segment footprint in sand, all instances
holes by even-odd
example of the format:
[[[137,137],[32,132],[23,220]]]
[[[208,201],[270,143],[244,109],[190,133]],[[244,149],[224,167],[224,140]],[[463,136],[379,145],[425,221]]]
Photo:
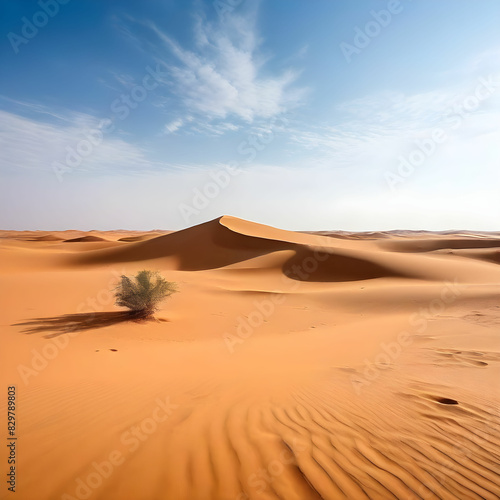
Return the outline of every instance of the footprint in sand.
[[[441,350],[436,350],[435,353],[439,358],[440,360],[438,364],[445,365],[458,365],[467,366],[484,367],[488,366],[488,361],[500,361],[500,355],[496,353],[488,353],[476,351],[462,351],[450,349],[443,349]]]
[[[479,324],[486,327],[494,326],[500,324],[500,317],[498,314],[498,306],[487,309],[483,309],[482,311],[474,310],[467,314],[461,317],[462,320],[474,323]]]

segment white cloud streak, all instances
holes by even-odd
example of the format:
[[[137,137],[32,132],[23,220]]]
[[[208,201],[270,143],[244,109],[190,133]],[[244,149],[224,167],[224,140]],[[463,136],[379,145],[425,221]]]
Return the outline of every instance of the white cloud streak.
[[[443,88],[423,93],[405,94],[398,92],[388,92],[376,95],[370,95],[337,105],[334,114],[334,125],[328,124],[312,126],[296,123],[289,130],[289,140],[293,151],[300,154],[306,152],[313,163],[335,167],[349,167],[362,171],[386,169],[397,161],[398,156],[416,147],[414,142],[430,137],[438,127],[446,132],[449,139],[441,149],[450,149],[451,144],[459,150],[466,147],[479,136],[493,137],[498,129],[500,118],[500,73],[486,74],[478,76],[465,84],[451,88]],[[478,87],[483,98],[477,99],[475,95]]]
[[[285,112],[300,104],[305,96],[306,89],[293,87],[299,73],[291,68],[276,76],[265,75],[264,66],[266,61],[259,54],[259,43],[253,21],[234,14],[226,16],[224,23],[213,24],[198,18],[194,32],[195,48],[191,50],[186,49],[153,24],[149,25],[163,43],[164,48],[167,52],[163,58],[159,57],[157,61],[166,64],[171,54],[175,56],[177,64],[168,64],[174,92],[182,101],[188,112],[200,114],[209,119],[225,119],[231,117],[251,123],[258,118],[270,118]]]
[[[99,128],[99,120],[92,116],[80,113],[71,113],[56,123],[48,123],[0,110],[0,170],[4,172],[16,172],[29,171],[52,172],[54,163],[65,164],[69,151],[75,151],[78,144]],[[96,174],[113,172],[118,173],[143,173],[172,168],[185,168],[181,165],[170,164],[152,160],[149,152],[118,137],[109,135],[103,137],[102,142],[93,148],[91,153],[75,168],[71,170],[71,174],[87,173]]]

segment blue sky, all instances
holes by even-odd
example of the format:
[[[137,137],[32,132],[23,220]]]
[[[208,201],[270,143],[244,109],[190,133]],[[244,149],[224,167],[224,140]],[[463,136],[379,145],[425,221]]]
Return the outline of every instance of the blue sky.
[[[157,0],[131,1],[30,0],[0,3],[0,227],[4,229],[178,229],[228,214],[289,229],[385,230],[390,229],[460,229],[499,230],[500,211],[500,3],[496,0],[412,0],[307,1],[303,0]]]

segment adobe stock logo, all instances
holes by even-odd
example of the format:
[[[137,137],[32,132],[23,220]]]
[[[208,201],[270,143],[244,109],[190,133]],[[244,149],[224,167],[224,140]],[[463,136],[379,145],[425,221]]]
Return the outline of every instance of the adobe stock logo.
[[[21,36],[13,32],[8,32],[7,37],[13,49],[15,54],[18,54],[20,45],[26,44],[38,34],[40,29],[44,27],[48,24],[49,18],[53,18],[60,12],[60,5],[65,5],[71,0],[38,0],[38,6],[42,9],[37,11],[31,16],[31,20],[24,16],[20,19],[23,23],[21,30]]]
[[[195,188],[193,191],[193,196],[190,204],[182,203],[178,205],[178,209],[187,224],[191,217],[199,214],[210,204],[211,200],[215,199],[222,191],[228,187],[234,177],[243,172],[237,166],[237,164],[223,166],[220,170],[210,172],[209,176],[211,180],[206,182],[201,188]]]
[[[218,170],[209,173],[210,180],[205,182],[203,186],[197,187],[192,190],[190,203],[182,203],[178,205],[178,209],[183,218],[186,223],[190,223],[190,218],[198,215],[209,206],[211,202],[223,192],[227,190],[235,177],[244,172],[240,166],[240,162],[233,162]],[[290,122],[284,117],[277,116],[272,118],[258,133],[254,132],[250,133],[246,140],[242,141],[238,146],[237,151],[240,155],[245,156],[243,163],[248,165],[255,160],[259,153],[265,150],[275,139],[275,131],[281,131]]]
[[[453,131],[459,128],[475,113],[479,110],[483,103],[497,92],[499,82],[494,79],[492,74],[488,78],[480,77],[474,91],[458,102],[444,114],[443,118],[444,124],[448,125],[448,128],[442,127],[437,127],[428,133],[426,137],[422,137],[414,141],[415,147],[407,154],[398,156],[398,164],[395,169],[385,171],[384,176],[387,183],[391,190],[395,191],[398,186],[403,184],[418,171],[418,168],[423,166],[439,149],[443,145],[453,137]]]
[[[154,90],[160,85],[165,83],[165,79],[168,75],[168,71],[164,71],[158,62],[155,69],[148,65],[140,83],[133,86],[129,94],[121,94],[120,97],[113,100],[110,106],[112,113],[111,118],[102,119],[97,126],[85,133],[84,138],[79,140],[74,146],[66,146],[66,154],[64,163],[56,161],[52,163],[52,168],[59,182],[63,182],[63,175],[77,168],[84,162],[86,158],[91,156],[104,141],[105,135],[109,135],[115,131],[117,127],[115,119],[124,120],[130,115],[131,111],[137,108],[139,104],[145,100],[148,96],[150,91]]]

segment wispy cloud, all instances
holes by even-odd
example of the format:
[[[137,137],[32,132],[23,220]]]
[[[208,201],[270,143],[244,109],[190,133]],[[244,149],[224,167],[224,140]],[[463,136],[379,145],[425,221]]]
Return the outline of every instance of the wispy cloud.
[[[454,147],[461,149],[480,135],[489,136],[497,131],[500,114],[500,73],[494,74],[486,73],[475,77],[462,84],[418,93],[387,92],[369,95],[339,104],[335,108],[334,118],[328,123],[313,125],[294,123],[289,132],[289,140],[295,152],[308,152],[309,158],[318,164],[342,167],[355,167],[364,170],[385,169],[397,160],[398,155],[415,146],[415,141],[431,136],[436,127],[445,130],[450,139],[447,144],[452,144],[452,138],[458,142]]]
[[[466,78],[473,74],[498,73],[500,70],[500,46],[493,46],[488,49],[478,53],[464,62],[461,66],[444,71],[442,74],[449,78],[461,79]]]
[[[100,120],[90,115],[72,112],[66,116],[58,115],[59,121],[55,123],[48,123],[39,119],[29,118],[0,109],[0,169],[7,172],[33,171],[53,172],[54,163],[66,164],[66,158],[70,151],[76,151],[77,145],[99,129]],[[107,135],[72,171],[73,175],[84,172],[101,173],[142,173],[184,167],[183,165],[172,164],[152,160],[148,151],[119,137]]]
[[[198,17],[194,30],[194,49],[188,50],[151,22],[149,26],[163,43],[164,56],[158,56],[158,62],[168,66],[173,91],[181,100],[188,112],[202,115],[208,119],[218,119],[235,118],[250,123],[259,118],[269,118],[285,112],[301,103],[307,89],[295,87],[299,72],[290,68],[280,74],[272,76],[265,74],[264,67],[266,61],[259,51],[259,42],[253,20],[232,14],[226,17],[224,22],[212,23]],[[170,63],[172,54],[175,58],[176,63]]]
[[[35,116],[41,117],[43,115],[53,121],[56,121],[61,123],[84,122],[87,120],[87,115],[81,114],[74,114],[68,111],[49,107],[39,102],[27,101],[23,101],[2,95],[0,95],[0,106],[5,109],[12,109],[22,115]]]
[[[110,72],[113,77],[122,87],[126,88],[130,88],[137,84],[137,83],[131,75],[124,73],[119,73],[115,71],[110,71]]]
[[[233,132],[237,131],[241,129],[241,125],[233,124],[235,123],[221,121],[216,123],[209,121],[200,121],[190,127],[192,131],[200,133],[211,136],[220,136],[225,134],[228,132]]]
[[[183,119],[179,118],[168,123],[164,126],[163,133],[166,134],[170,134],[175,132],[181,128],[184,124],[185,122]]]

